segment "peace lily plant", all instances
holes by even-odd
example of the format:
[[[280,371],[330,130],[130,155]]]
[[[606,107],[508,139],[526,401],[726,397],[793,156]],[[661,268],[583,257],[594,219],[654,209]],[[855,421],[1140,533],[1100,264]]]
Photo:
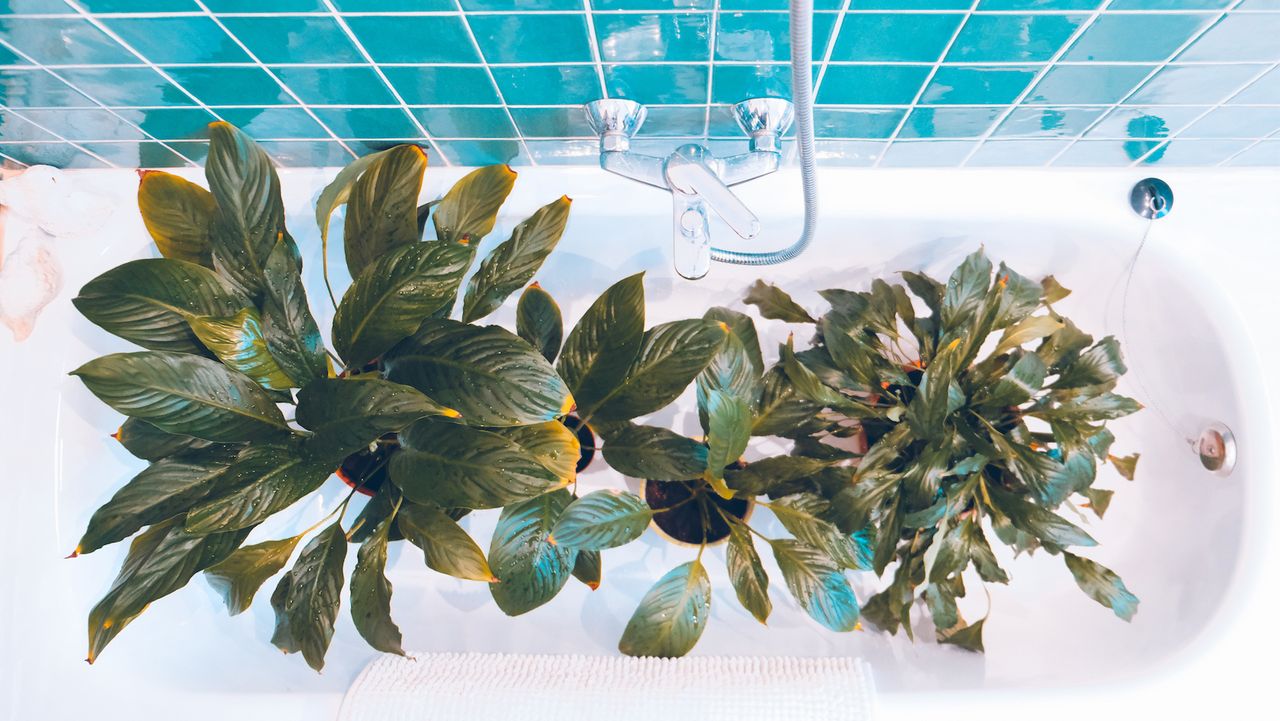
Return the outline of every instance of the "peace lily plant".
[[[481,168],[460,179],[443,197],[419,206],[426,156],[408,144],[363,157],[341,171],[316,202],[323,257],[327,257],[330,216],[345,203],[343,251],[353,281],[340,297],[328,288],[336,308],[328,348],[308,304],[297,246],[285,226],[279,180],[267,155],[235,127],[214,123],[206,171],[208,190],[171,174],[147,171],[139,183],[139,209],[161,257],[130,261],[89,282],[73,302],[86,319],[146,350],[101,356],[73,371],[97,397],[127,417],[114,438],[149,465],[95,512],[73,556],[133,537],[117,579],[89,614],[89,662],[149,605],[203,573],[234,615],[248,608],[265,582],[284,571],[269,598],[277,619],[271,643],[321,669],[347,585],[351,617],[358,632],[377,650],[403,654],[386,572],[389,543],[407,541],[421,549],[429,569],[487,585],[500,610],[515,616],[549,603],[574,576],[594,589],[602,582],[602,552],[635,541],[651,525],[685,529],[697,555],[657,581],[622,632],[620,650],[633,655],[683,656],[697,643],[710,615],[710,581],[703,562],[707,545],[725,537],[729,578],[740,602],[762,623],[773,609],[756,539],[768,546],[793,597],[816,621],[837,632],[855,629],[861,613],[845,571],[898,568],[888,589],[866,601],[861,614],[890,631],[903,624],[920,591],[944,640],[980,650],[981,621],[966,625],[955,608],[970,561],[984,581],[1008,581],[991,554],[983,524],[1014,548],[1060,554],[1084,590],[1128,619],[1137,603],[1112,572],[1065,549],[1093,541],[1053,510],[1081,496],[1100,517],[1111,493],[1091,487],[1098,464],[1109,460],[1131,477],[1135,458],[1114,459],[1104,421],[1136,410],[1137,404],[1110,392],[1124,368],[1114,339],[1093,342],[1050,306],[1066,292],[1051,280],[1034,284],[1001,267],[995,282],[981,253],[968,258],[946,286],[912,273],[905,280],[932,314],[918,316],[902,288],[877,282],[870,293],[826,291],[832,310],[816,320],[778,289],[758,283],[747,298],[766,317],[816,325],[815,347],[796,353],[789,342],[766,368],[752,319],[729,309],[645,328],[643,275],[624,278],[606,290],[566,334],[558,305],[533,279],[564,231],[571,202],[564,196],[538,209],[476,265],[477,245],[492,229],[517,176],[506,165]],[[351,489],[323,520],[293,536],[246,541],[263,522],[317,492],[335,472]],[[647,498],[617,488],[577,494],[581,429],[598,434],[607,464],[646,483]],[[674,402],[693,383],[705,436],[695,439],[634,421]],[[470,512],[501,509],[487,554],[458,521]],[[747,463],[740,460],[754,435],[793,440],[790,453]],[[752,503],[769,508],[791,537],[770,539],[748,523]],[[514,331],[479,323],[519,290]],[[997,347],[979,362],[983,340],[998,331]],[[352,519],[347,512],[356,493],[370,497]],[[349,578],[347,555],[358,544]]]

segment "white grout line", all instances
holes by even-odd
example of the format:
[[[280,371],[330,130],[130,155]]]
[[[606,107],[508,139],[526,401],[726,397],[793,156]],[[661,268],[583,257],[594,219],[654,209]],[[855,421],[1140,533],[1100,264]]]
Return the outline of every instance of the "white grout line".
[[[832,57],[836,43],[844,21],[850,9],[851,0],[843,0],[841,8],[834,22],[823,54],[819,62],[819,72],[813,83],[811,96],[816,107],[819,92],[828,69],[832,62]]]
[[[1113,0],[1104,0],[1073,32],[1059,47],[1007,108],[992,121],[973,147],[965,156],[957,166],[964,167],[980,150],[983,145],[996,131],[1003,122],[1030,96],[1041,81],[1070,50],[1107,9]]]
[[[1152,9],[1115,9],[1107,11],[1109,15],[1206,15],[1219,12],[1221,8],[1156,8]],[[459,11],[386,11],[371,10],[367,11],[339,11],[340,15],[346,17],[441,17],[456,16]],[[202,17],[203,13],[196,11],[143,11],[137,12],[93,12],[96,17],[135,19],[190,17]],[[622,15],[688,14],[709,14],[712,10],[695,8],[643,8],[639,9],[610,9],[594,10],[599,14]],[[218,17],[245,18],[295,18],[328,17],[328,13],[322,11],[270,12],[254,12],[215,12]],[[1034,9],[977,10],[974,15],[1085,15],[1089,9]],[[964,14],[965,10],[950,8],[863,9],[850,9],[850,14],[932,14],[955,15]],[[516,13],[523,15],[577,15],[584,11],[560,9],[543,10],[537,9],[523,10],[466,10],[467,14],[475,16],[506,16]],[[70,16],[64,13],[4,13],[4,18],[64,20]],[[736,14],[777,15],[787,13],[784,9],[738,8],[731,11]],[[1263,15],[1280,14],[1280,8],[1246,9],[1234,11],[1240,14]],[[839,9],[815,9],[815,14],[836,14]]]
[[[982,0],[974,0],[944,47],[914,96],[912,101],[895,128],[881,152],[876,157],[871,167],[879,167],[883,159],[900,134],[934,78],[946,57],[949,53]]]
[[[530,164],[536,166],[537,162],[530,150],[528,144],[507,103],[503,92],[497,82],[491,67],[488,63],[467,16],[461,6],[460,0],[454,0],[454,4],[458,14],[462,20],[463,26],[475,52],[482,62],[484,70],[515,133],[515,139],[525,154]]]
[[[1253,149],[1264,142],[1270,140],[1280,137],[1280,128],[1272,133],[1266,134],[1259,138],[1248,138],[1253,142],[1236,152],[1230,155],[1218,164],[1218,167],[1227,166],[1237,158]],[[1251,106],[1234,105],[1230,107],[1249,107]]]
[[[20,118],[61,141],[69,144],[78,150],[98,160],[111,168],[118,168],[119,166],[85,147],[79,143],[90,141],[72,141],[47,127],[25,116],[24,112],[5,106],[3,111]],[[35,141],[13,141],[17,143],[27,144]],[[57,144],[57,141],[44,141],[49,144]]]
[[[0,153],[0,158],[2,158],[6,161],[13,163],[22,168],[26,168],[29,167],[29,164],[23,161],[17,159],[9,155],[4,153]]]
[[[602,58],[594,22],[591,0],[583,0],[584,11],[590,50],[592,57],[592,64],[595,68],[602,98],[608,98],[609,94],[604,76]]]
[[[1231,4],[1219,10],[1215,18],[1190,36],[1167,57],[1164,62],[1158,64],[1124,95],[1090,123],[1063,148],[1044,163],[1044,167],[1052,166],[1092,130],[1112,115],[1129,99],[1145,87],[1147,83],[1171,64],[1173,60],[1196,42],[1211,29],[1215,27],[1244,0],[1233,0]]]
[[[710,138],[710,121],[713,104],[714,71],[716,63],[716,56],[718,49],[718,34],[719,30],[718,21],[721,13],[720,0],[714,0],[710,18],[709,55],[706,63],[707,73],[706,108],[704,115],[703,137]]]
[[[452,162],[442,153],[425,126],[408,107],[403,97],[387,77],[381,67],[374,60],[369,52],[345,20],[339,16],[336,8],[330,0],[323,0],[324,4],[335,22],[346,35],[351,42],[398,104],[402,111],[421,134],[427,143],[446,167],[452,166]]]

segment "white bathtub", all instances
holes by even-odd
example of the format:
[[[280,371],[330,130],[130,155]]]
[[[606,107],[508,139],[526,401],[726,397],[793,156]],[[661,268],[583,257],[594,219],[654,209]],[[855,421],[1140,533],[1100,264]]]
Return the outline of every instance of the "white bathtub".
[[[1145,226],[1127,207],[1127,193],[1141,171],[1068,172],[823,170],[819,237],[804,258],[776,268],[715,267],[702,282],[681,281],[670,268],[670,196],[590,169],[526,169],[488,247],[531,210],[565,192],[575,199],[570,230],[538,277],[573,321],[607,284],[645,269],[650,323],[698,314],[714,303],[741,307],[742,290],[758,276],[776,282],[812,308],[822,307],[814,291],[828,287],[860,287],[872,277],[910,268],[943,274],[979,244],[1026,276],[1052,273],[1075,293],[1059,307],[1089,333],[1121,337],[1131,370],[1120,390],[1148,404],[1144,412],[1113,424],[1118,451],[1143,453],[1133,484],[1105,469],[1098,485],[1118,490],[1106,519],[1086,527],[1101,543],[1089,556],[1118,571],[1143,602],[1129,625],[1083,596],[1057,557],[1001,558],[1014,582],[992,589],[985,656],[869,631],[838,635],[820,629],[793,604],[774,572],[774,614],[766,630],[737,606],[723,569],[723,550],[710,551],[714,616],[694,654],[862,655],[876,669],[885,719],[946,712],[989,718],[1184,718],[1252,711],[1271,697],[1280,581],[1273,454],[1280,401],[1275,270],[1280,268],[1280,172],[1166,173],[1177,197],[1172,215],[1156,224],[1135,271],[1124,319],[1120,283]],[[323,675],[271,647],[270,581],[251,611],[231,620],[202,578],[154,605],[107,649],[93,668],[84,663],[86,613],[114,577],[124,546],[65,561],[92,511],[142,466],[107,437],[119,419],[65,373],[95,355],[129,348],[76,315],[68,300],[85,281],[120,262],[152,253],[134,205],[135,177],[122,171],[85,171],[75,179],[117,205],[100,233],[63,243],[64,288],[25,343],[0,338],[1,438],[7,488],[0,554],[0,711],[15,719],[324,719],[334,715],[345,687],[374,654],[354,632],[345,605]],[[593,594],[574,582],[555,601],[519,619],[502,616],[483,586],[430,573],[412,547],[392,550],[393,611],[410,649],[610,654],[640,594],[665,571],[692,555],[649,534],[638,543],[605,554],[605,585]],[[312,200],[333,171],[283,172],[289,226],[305,252],[312,304],[324,325],[332,315],[321,284]],[[799,226],[798,209],[798,177],[784,173],[738,188],[765,223],[766,244],[790,242]],[[1225,479],[1202,470],[1186,441],[1210,420],[1227,424],[1240,442],[1237,470]],[[254,533],[264,538],[322,516],[346,490],[332,479],[323,492]],[[698,425],[688,397],[653,420],[693,433]],[[582,479],[587,486],[628,483],[597,460]],[[759,321],[769,362],[788,329],[781,323]],[[459,172],[429,169],[428,193],[440,192]],[[485,548],[496,513],[467,521]],[[975,582],[963,611],[976,620],[987,605]],[[872,574],[853,574],[862,599],[878,586]],[[716,227],[719,242],[732,242],[726,228]],[[510,308],[495,317],[509,324]]]

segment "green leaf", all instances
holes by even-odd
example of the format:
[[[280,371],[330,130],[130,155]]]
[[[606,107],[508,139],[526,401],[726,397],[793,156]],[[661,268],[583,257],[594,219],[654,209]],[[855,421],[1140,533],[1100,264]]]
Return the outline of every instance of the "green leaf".
[[[742,469],[733,469],[726,471],[725,478],[729,487],[746,495],[755,496],[767,493],[770,489],[814,474],[830,465],[829,461],[799,456],[777,456],[754,461]]]
[[[545,468],[566,484],[576,479],[576,468],[580,455],[580,445],[575,433],[559,421],[548,421],[540,424],[494,429],[494,432],[505,437],[518,445],[531,455]]]
[[[268,350],[259,314],[254,309],[245,309],[231,317],[192,316],[188,320],[192,330],[204,346],[213,352],[228,367],[245,375],[262,387],[272,390],[289,390],[294,382],[282,369]]]
[[[132,260],[105,272],[86,284],[72,303],[87,319],[111,333],[148,349],[203,354],[204,348],[188,326],[187,319],[192,316],[230,316],[250,305],[249,300],[207,268],[186,261],[166,259]]]
[[[956,329],[972,320],[978,313],[986,298],[991,282],[992,265],[981,249],[966,257],[953,273],[948,280],[940,311],[941,320],[944,328]]]
[[[370,646],[382,652],[404,655],[401,632],[392,619],[390,613],[392,586],[385,575],[388,549],[388,535],[393,519],[389,518],[379,524],[373,535],[361,545],[350,581],[351,615],[357,630]]]
[[[598,589],[602,580],[602,559],[599,551],[590,551],[580,550],[577,554],[572,572],[573,576],[586,585],[593,591]]]
[[[944,285],[924,274],[906,271],[900,273],[913,294],[920,298],[934,314],[939,314],[943,299],[946,289]]]
[[[264,270],[264,296],[262,302],[262,324],[268,350],[298,387],[313,379],[326,377],[329,372],[329,361],[318,326],[310,310],[306,293],[301,276],[301,263],[295,242],[286,235],[273,249],[267,260]]]
[[[389,149],[358,158],[343,168],[327,186],[323,188],[316,201],[315,218],[321,237],[321,253],[323,268],[323,274],[328,285],[328,235],[331,217],[338,207],[348,202],[354,183],[367,168],[391,150]]]
[[[509,294],[529,282],[558,243],[567,222],[571,201],[566,195],[541,208],[514,229],[510,238],[496,247],[481,263],[477,271],[470,280],[464,298],[462,320],[469,323],[487,315],[499,307]]]
[[[113,495],[111,499],[94,513],[73,554],[78,555],[90,553],[104,546],[127,538],[145,526],[158,523],[181,513],[208,494],[235,458],[235,451],[216,446],[163,459],[147,467]]]
[[[1047,372],[1045,365],[1035,352],[1025,352],[1015,363],[1008,373],[998,379],[987,387],[979,389],[974,398],[974,404],[995,407],[1005,407],[1019,405],[1029,400],[1042,388]]]
[[[1087,488],[1080,492],[1088,499],[1088,505],[1099,519],[1103,518],[1108,508],[1115,491],[1091,488]]]
[[[451,301],[472,260],[472,251],[465,246],[437,243],[417,243],[393,251],[372,261],[345,293],[334,317],[332,336],[334,347],[350,368],[358,368],[381,355],[397,343],[413,334],[424,321]]]
[[[752,435],[757,436],[777,435],[789,432],[815,416],[821,410],[821,406],[798,396],[793,385],[782,367],[776,365],[764,375],[755,418],[752,429]]]
[[[189,450],[196,450],[209,447],[210,442],[188,435],[168,433],[145,421],[131,417],[124,422],[113,436],[135,457],[150,461],[156,461]]]
[[[936,584],[944,581],[953,574],[960,574],[972,560],[982,579],[988,582],[1008,583],[1009,577],[999,566],[980,526],[971,519],[966,518],[955,526],[942,537],[939,548],[929,575],[929,580]]]
[[[704,319],[719,323],[725,323],[741,343],[750,362],[754,375],[758,379],[765,371],[758,334],[751,318],[745,314],[723,307],[716,306],[708,309],[704,315]]]
[[[402,247],[418,243],[420,235],[417,229],[417,201],[427,163],[426,153],[417,145],[399,145],[376,155],[350,187],[344,229],[345,258],[351,277],[357,278],[377,260]]]
[[[1028,317],[1006,328],[1000,338],[993,354],[998,355],[1005,353],[1028,343],[1042,339],[1051,335],[1064,327],[1064,322],[1059,318],[1049,315]]]
[[[803,399],[821,406],[841,406],[845,401],[844,397],[824,384],[813,372],[802,364],[794,353],[793,338],[788,336],[787,343],[780,348],[780,364],[796,395]]]
[[[219,562],[230,554],[245,538],[247,531],[203,536],[194,536],[183,531],[179,519],[175,518],[152,526],[132,542],[118,575],[108,592],[90,611],[88,622],[89,637],[87,661],[93,663],[109,643],[151,603],[185,586],[194,574]]]
[[[619,651],[630,656],[682,657],[694,647],[704,630],[710,617],[711,585],[705,569],[699,560],[680,565],[666,574],[646,593],[627,625],[619,644]]]
[[[751,423],[752,419],[750,409],[744,401],[723,391],[714,390],[709,393],[708,410],[708,455],[705,476],[722,497],[729,498],[732,494],[723,482],[725,467],[736,462],[745,450],[750,439]]]
[[[611,286],[593,303],[567,337],[556,368],[577,400],[579,416],[588,418],[599,405],[626,377],[627,372],[640,350],[644,337],[645,319],[643,277],[642,273],[627,277]]]
[[[569,492],[562,489],[505,507],[500,516],[491,541],[489,560],[499,582],[490,586],[490,591],[498,607],[509,616],[521,615],[546,603],[556,596],[567,582],[574,567],[576,551],[551,543],[549,537],[554,523],[571,501]]]
[[[749,425],[754,415],[754,408],[759,399],[761,388],[760,375],[753,367],[742,342],[730,329],[721,347],[704,370],[696,378],[696,395],[700,420],[706,430],[708,420],[707,416],[711,393],[720,392],[741,400],[747,408]],[[721,323],[727,330],[729,325]]]
[[[322,531],[307,544],[291,570],[282,577],[271,598],[271,605],[275,611],[276,623],[271,643],[287,654],[301,652],[309,666],[318,672],[323,668],[325,655],[332,637],[341,599],[341,591],[344,584],[343,564],[348,543],[340,524],[336,522]]]
[[[438,239],[446,243],[460,243],[477,242],[493,230],[498,211],[512,189],[517,175],[508,165],[493,165],[479,168],[460,179],[438,203],[432,216]]]
[[[1051,421],[1061,421],[1069,423],[1090,422],[1115,419],[1135,413],[1143,408],[1141,404],[1130,398],[1111,393],[1105,393],[1095,397],[1077,399],[1054,406],[1033,408],[1028,414]]]
[[[766,284],[763,280],[757,280],[748,290],[743,300],[748,304],[757,306],[760,313],[764,318],[780,320],[793,323],[817,323],[815,319],[786,293],[773,284]]]
[[[162,257],[194,263],[209,268],[213,267],[210,240],[210,231],[216,209],[214,197],[209,191],[176,175],[154,170],[144,170],[141,175],[138,191],[138,205],[144,223]]]
[[[1062,546],[1097,546],[1096,541],[1081,529],[1053,513],[1039,506],[1026,501],[1017,496],[990,486],[987,491],[996,508],[1009,518],[1015,527],[1043,541]]]
[[[985,618],[974,623],[944,635],[939,635],[939,643],[957,646],[966,650],[978,653],[984,653],[982,633]]]
[[[1108,456],[1108,458],[1119,474],[1127,480],[1131,481],[1135,479],[1136,465],[1139,459],[1140,455],[1136,453],[1130,455],[1121,457],[1113,456]]]
[[[1119,343],[1114,337],[1109,336],[1096,343],[1063,369],[1059,377],[1052,386],[1055,389],[1067,389],[1094,386],[1111,386],[1127,371],[1123,358]]]
[[[859,616],[859,607],[855,596],[840,566],[828,556],[816,548],[794,540],[781,539],[770,541],[774,556],[792,595],[813,619],[828,629],[839,632],[853,631],[856,626]]]
[[[245,449],[225,472],[218,486],[232,490],[222,493],[215,493],[191,509],[186,516],[185,527],[188,532],[199,534],[248,528],[261,522],[319,488],[332,474],[333,466],[312,461],[299,455],[294,448],[275,445],[254,445]]]
[[[822,551],[843,568],[868,570],[869,565],[852,537],[841,532],[836,525],[820,517],[828,508],[827,502],[814,494],[801,493],[783,497],[767,505],[786,529],[799,541]]]
[[[700,477],[707,466],[708,451],[705,445],[663,428],[648,426],[627,424],[606,435],[603,453],[606,462],[618,472],[630,477],[648,480],[687,480]]]
[[[403,504],[396,518],[399,527],[407,539],[422,548],[427,566],[435,571],[461,579],[488,582],[496,580],[482,551],[470,536],[453,518],[435,505],[415,504]]]
[[[1065,298],[1070,295],[1071,291],[1065,288],[1058,282],[1054,276],[1050,275],[1045,277],[1041,282],[1042,291],[1046,303],[1055,303]]]
[[[265,391],[248,378],[227,368],[215,361],[192,355],[153,351],[102,356],[73,371],[97,397],[121,413],[142,419],[162,430],[214,441],[233,442],[282,438],[290,432],[282,415]]]
[[[1109,569],[1093,561],[1064,551],[1062,555],[1078,586],[1088,595],[1100,604],[1113,610],[1116,616],[1126,621],[1131,621],[1138,609],[1139,599],[1128,590],[1119,576]]]
[[[664,323],[645,331],[639,352],[627,372],[625,379],[602,398],[595,416],[603,420],[625,420],[656,411],[673,402],[706,366],[724,341],[726,331],[715,323],[699,319]]]
[[[458,417],[458,412],[440,405],[412,387],[380,379],[363,377],[355,379],[319,379],[308,384],[299,391],[296,419],[299,424],[314,433],[304,441],[304,451],[312,458],[337,464],[345,457],[364,448],[385,434],[398,431],[418,419],[431,416]]]
[[[999,294],[999,301],[995,318],[991,329],[1000,329],[1020,322],[1041,305],[1041,299],[1044,291],[1040,283],[1035,282],[1015,272],[1002,262],[996,273],[996,284],[994,288]]]
[[[303,534],[291,538],[268,541],[240,548],[219,563],[205,570],[205,576],[211,586],[222,596],[231,616],[238,615],[249,608],[257,592],[266,580],[275,575],[286,566]]]
[[[211,238],[214,264],[218,271],[247,293],[256,296],[263,287],[263,270],[270,253],[285,232],[284,208],[281,201],[279,180],[267,154],[243,132],[224,122],[216,122],[209,125],[210,144],[205,167],[207,180],[217,206]]]
[[[496,326],[477,327],[445,319],[433,319],[423,324],[413,338],[394,349],[384,360],[388,379],[412,386],[438,402],[459,411],[465,423],[486,426],[515,426],[549,421],[569,412],[574,400],[564,382],[545,358],[511,333]]]
[[[736,595],[741,605],[762,624],[766,624],[772,609],[771,601],[768,595],[768,578],[755,547],[749,531],[743,525],[730,522],[728,542],[726,550],[726,563],[729,576]]]
[[[554,362],[560,352],[563,336],[563,329],[560,309],[552,297],[536,283],[525,289],[518,301],[516,319],[517,335],[527,342],[550,362]]]
[[[420,503],[435,503],[442,507],[496,508],[532,498],[564,486],[565,482],[557,478],[524,448],[498,434],[461,425],[423,420],[411,425],[401,433],[402,450],[393,455],[390,465],[391,478],[410,500]]]
[[[640,537],[644,532],[652,518],[652,511],[642,498],[632,493],[609,489],[595,491],[573,501],[563,512],[557,521],[551,533],[555,543],[568,548],[599,551],[624,545]]]

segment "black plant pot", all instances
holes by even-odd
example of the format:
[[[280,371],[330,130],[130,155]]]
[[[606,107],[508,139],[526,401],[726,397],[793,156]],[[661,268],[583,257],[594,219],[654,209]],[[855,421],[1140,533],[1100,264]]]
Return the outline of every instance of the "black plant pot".
[[[596,453],[595,447],[596,443],[596,438],[590,427],[583,423],[578,416],[571,414],[564,417],[561,422],[570,430],[574,432],[580,445],[580,455],[576,465],[576,472],[581,472],[590,465]]]
[[[643,491],[644,500],[654,512],[653,525],[660,535],[674,543],[693,546],[712,545],[725,541],[729,534],[729,525],[722,514],[744,521],[748,520],[754,507],[753,500],[736,498],[725,499],[716,494],[704,481],[678,481],[646,480]]]

